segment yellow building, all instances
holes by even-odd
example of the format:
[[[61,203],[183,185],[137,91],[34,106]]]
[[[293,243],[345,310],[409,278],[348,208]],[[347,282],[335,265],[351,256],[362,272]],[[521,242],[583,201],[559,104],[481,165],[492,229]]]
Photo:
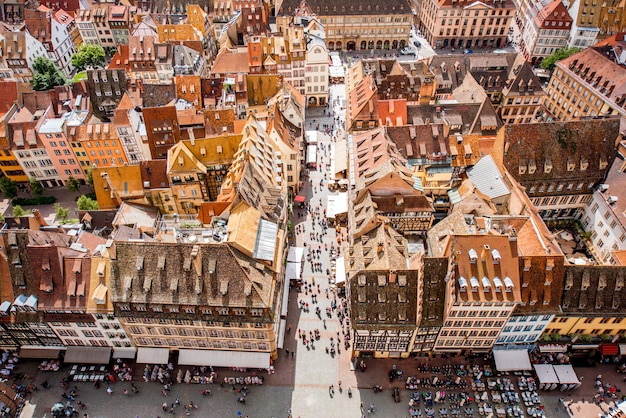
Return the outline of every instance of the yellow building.
[[[8,126],[8,122],[14,115],[18,109],[17,105],[13,105],[8,111],[8,112],[0,116],[0,170],[4,176],[16,182],[27,182],[29,179],[16,158],[11,149],[10,142],[10,134]]]
[[[626,46],[626,41],[619,41],[614,37],[592,47],[584,50],[558,62],[553,72],[547,89],[546,108],[556,119],[564,121],[590,116],[619,115],[626,119],[625,101],[622,92],[626,82],[626,69],[616,61],[615,52]]]
[[[179,213],[197,213],[202,203],[216,200],[220,190],[221,185],[241,141],[242,135],[226,135],[207,138],[181,141],[168,150],[167,169],[167,174],[173,198]]]
[[[626,268],[622,266],[605,266],[599,265],[589,266],[565,265],[564,289],[561,305],[562,313],[554,317],[544,332],[544,337],[551,334],[558,334],[562,336],[579,337],[585,336],[598,337],[604,335],[616,336],[626,334],[626,321],[624,311],[626,307],[626,289],[624,289],[624,276],[626,272]]]

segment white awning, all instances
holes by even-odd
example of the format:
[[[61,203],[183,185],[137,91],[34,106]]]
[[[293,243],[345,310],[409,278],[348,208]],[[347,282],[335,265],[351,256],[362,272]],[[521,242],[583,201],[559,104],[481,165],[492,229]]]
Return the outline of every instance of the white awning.
[[[213,350],[180,349],[178,364],[183,365],[209,366],[220,367],[258,368],[268,368],[270,364],[270,352],[253,352]],[[142,349],[140,348],[140,354]]]
[[[546,384],[559,383],[559,380],[554,369],[552,365],[548,364],[537,364],[533,366],[535,370],[539,380],[540,384]]]
[[[317,146],[313,144],[307,146],[307,156],[306,163],[309,164],[316,164],[317,162]]]
[[[559,380],[559,384],[576,384],[580,383],[580,382],[572,366],[573,365],[554,365],[553,367]]]
[[[128,359],[131,358],[135,358],[135,357],[137,350],[135,347],[114,347],[114,349],[112,357],[115,358],[124,358]]]
[[[71,346],[67,348],[64,359],[64,363],[85,364],[108,364],[111,357],[111,347],[98,347],[76,346]]]
[[[55,346],[42,346],[24,345],[20,347],[19,356],[21,358],[58,358],[60,351],[65,350],[65,347]]]
[[[169,359],[169,350],[170,349],[166,348],[139,347],[137,353],[137,358],[136,363],[147,364],[167,364]]]
[[[284,346],[284,342],[286,326],[286,319],[281,319],[278,337],[277,347],[281,350]]]
[[[347,148],[346,139],[338,140],[335,144],[335,152],[333,158],[334,165],[334,169],[333,174],[340,173],[347,170],[348,166]]]
[[[540,345],[539,347],[539,351],[543,353],[563,353],[567,352],[567,345],[555,344],[548,344],[546,345]]]
[[[297,280],[300,278],[301,264],[302,263],[297,263],[289,262],[286,267],[285,274],[285,279],[288,280]]]
[[[289,249],[287,261],[290,262],[301,262],[303,257],[304,252],[304,248],[303,247],[299,247],[291,246]]]
[[[508,371],[528,370],[532,370],[532,368],[527,349],[504,349],[502,350],[493,350],[493,354],[497,370],[501,372]]]
[[[346,280],[345,263],[345,258],[343,257],[338,257],[336,260],[336,265],[335,270],[336,268],[335,277],[335,283],[338,285],[344,285]]]
[[[290,285],[290,281],[286,276],[283,282],[283,293],[281,309],[281,317],[285,317],[287,315],[288,309],[289,295]],[[295,264],[293,263],[288,263],[288,265],[291,264]]]
[[[626,344],[620,344],[619,346],[620,354],[624,356],[626,356]]]
[[[346,191],[337,195],[328,195],[327,198],[328,200],[326,217],[330,219],[334,219],[338,215],[342,214],[347,213],[348,207],[348,195]]]

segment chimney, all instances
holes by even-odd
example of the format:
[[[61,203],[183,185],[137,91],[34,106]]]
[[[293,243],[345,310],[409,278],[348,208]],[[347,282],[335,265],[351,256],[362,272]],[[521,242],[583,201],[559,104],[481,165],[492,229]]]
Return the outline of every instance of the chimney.
[[[483,247],[481,254],[481,261],[486,261],[488,257],[488,255],[490,251],[490,246],[486,244]]]

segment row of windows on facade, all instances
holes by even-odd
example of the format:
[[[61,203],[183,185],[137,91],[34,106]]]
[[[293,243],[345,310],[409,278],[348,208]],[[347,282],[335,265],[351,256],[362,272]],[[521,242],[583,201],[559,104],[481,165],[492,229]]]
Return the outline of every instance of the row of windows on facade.
[[[481,36],[498,35],[498,31],[495,27],[492,34],[492,28],[486,28],[484,35],[482,28],[478,30],[476,34],[474,28],[469,30],[468,36]],[[445,31],[445,36],[457,36],[459,33],[457,28],[446,28]],[[466,29],[461,29],[460,36],[466,36]],[[504,35],[506,28],[502,27],[500,31],[499,35]],[[440,28],[439,36],[444,36],[444,28]],[[487,45],[487,40],[483,40],[483,45]],[[458,45],[462,45],[462,40],[459,40]],[[479,45],[479,40],[477,39],[475,45]],[[489,41],[494,43],[494,38]]]
[[[200,308],[193,306],[180,307],[176,306],[170,306],[164,307],[160,305],[152,305],[149,309],[153,312],[162,313],[160,312],[178,313],[182,311],[189,314],[193,314],[197,311],[205,315],[212,315],[214,312],[220,315],[229,315],[231,314],[239,316],[245,316],[248,311],[244,308],[229,308],[225,307],[215,308]],[[135,311],[142,312],[146,312],[149,308],[143,304],[133,305]],[[262,316],[264,310],[260,309],[250,309],[250,315],[255,316]],[[126,312],[130,312],[132,307],[128,304],[119,304],[119,310]],[[126,320],[130,320],[134,318],[126,318]]]
[[[77,346],[110,347],[112,343],[113,347],[131,347],[132,345],[130,341],[114,341],[110,342],[111,344],[106,340],[97,340],[91,339],[86,342],[81,339],[73,339],[69,338],[67,339],[63,339],[63,344],[66,346]]]
[[[462,347],[470,347],[475,346],[473,347],[483,346],[487,347],[493,345],[493,339],[472,339],[466,338],[468,339],[439,339],[437,343],[438,346],[451,347],[451,346]]]
[[[243,350],[252,350],[269,351],[269,344],[265,343],[246,342],[228,341],[226,342],[216,341],[181,339],[183,340],[173,339],[147,338],[138,338],[134,339],[135,345],[155,346],[163,346],[178,347],[182,346],[189,347],[198,347],[220,349],[224,348]]]
[[[575,334],[582,335],[584,334],[597,335],[607,334],[614,335],[620,335],[626,333],[626,329],[619,329],[610,328],[606,329],[593,329],[590,331],[587,329],[577,329],[571,333]],[[558,328],[550,329],[549,334],[562,334],[564,331]]]
[[[340,24],[344,23],[348,24],[371,23],[405,23],[409,22],[409,17],[405,16],[401,17],[381,16],[377,17],[334,17],[320,18],[322,25],[331,24]]]
[[[179,336],[213,338],[246,339],[268,339],[268,334],[264,332],[244,331],[229,331],[197,329],[179,328],[163,328],[159,327],[151,328],[133,326],[128,327],[129,332],[135,335],[156,335]]]
[[[531,185],[529,188],[529,194],[537,193],[554,192],[562,192],[564,189],[568,191],[573,191],[575,186],[575,191],[582,191],[585,187],[585,182],[579,182],[575,184],[571,182],[569,183],[555,183],[536,185]],[[595,182],[590,182],[586,185],[586,189],[590,189],[594,186]],[[578,197],[576,196],[568,196],[568,198]],[[556,200],[554,204],[557,204]]]

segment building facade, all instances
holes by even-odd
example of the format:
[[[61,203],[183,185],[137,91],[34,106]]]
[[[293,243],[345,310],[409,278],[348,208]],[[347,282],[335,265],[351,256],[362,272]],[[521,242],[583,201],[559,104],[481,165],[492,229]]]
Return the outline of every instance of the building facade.
[[[396,0],[379,5],[362,2],[353,3],[344,1],[336,4],[329,4],[319,0],[305,2],[311,12],[316,15],[326,31],[326,45],[329,50],[364,50],[383,49],[387,50],[401,48],[407,44],[412,23],[412,12],[409,3],[404,0]],[[284,0],[277,9],[276,16],[293,16],[301,6],[301,0]]]
[[[471,2],[464,0],[424,0],[420,13],[420,31],[428,41],[435,49],[448,48],[470,49],[475,48],[500,48],[505,46],[510,25],[516,10],[512,1],[508,0],[495,1],[491,4],[480,2]]]

